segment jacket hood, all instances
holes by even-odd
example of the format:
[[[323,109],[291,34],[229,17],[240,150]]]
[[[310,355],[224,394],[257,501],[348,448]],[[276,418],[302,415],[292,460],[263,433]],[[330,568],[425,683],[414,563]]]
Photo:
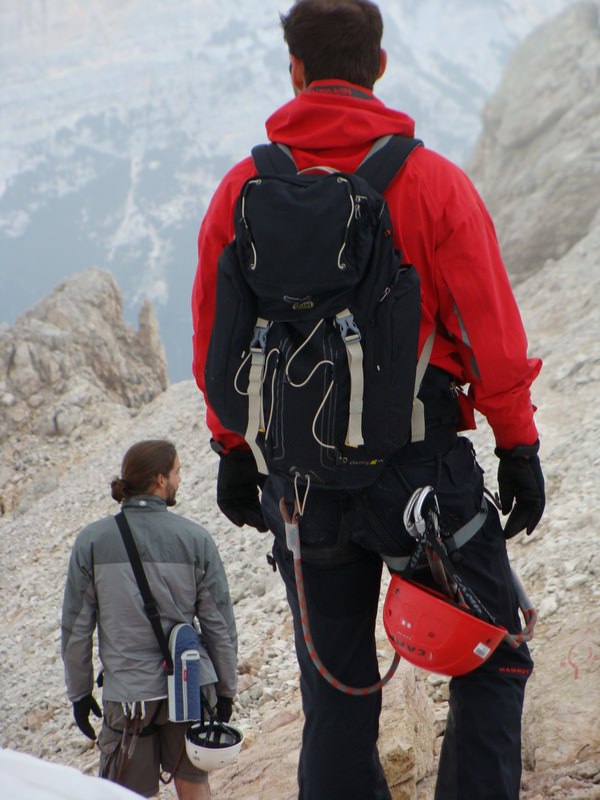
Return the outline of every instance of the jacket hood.
[[[318,153],[323,157],[332,152],[338,161],[347,152],[350,159],[354,162],[358,150],[367,148],[375,139],[388,134],[399,134],[412,137],[414,133],[414,121],[404,113],[388,108],[369,90],[341,80],[323,80],[311,83],[309,87],[270,116],[266,123],[267,135],[271,141],[283,143],[294,149]],[[340,141],[344,141],[344,147],[340,148]]]

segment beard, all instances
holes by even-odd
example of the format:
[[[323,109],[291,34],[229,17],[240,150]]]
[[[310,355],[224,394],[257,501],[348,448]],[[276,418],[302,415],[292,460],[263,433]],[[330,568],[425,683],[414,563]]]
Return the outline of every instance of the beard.
[[[176,495],[177,489],[169,487],[169,491],[165,501],[167,506],[172,507],[176,505]]]

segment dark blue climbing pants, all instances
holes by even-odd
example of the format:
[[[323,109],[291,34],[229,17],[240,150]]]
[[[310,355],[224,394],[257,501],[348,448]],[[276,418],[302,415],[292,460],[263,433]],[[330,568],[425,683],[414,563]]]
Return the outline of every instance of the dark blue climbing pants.
[[[454,426],[443,421],[430,427],[426,442],[405,447],[369,489],[356,494],[310,488],[301,524],[302,562],[310,628],[317,653],[328,670],[343,683],[360,688],[379,680],[375,641],[382,563],[378,553],[405,555],[413,545],[402,525],[402,511],[413,489],[430,484],[435,488],[445,521],[456,529],[474,516],[481,506],[483,479],[469,440],[454,433]],[[377,751],[381,692],[364,697],[349,696],[333,688],[321,675],[309,657],[302,630],[291,555],[286,546],[284,528],[278,507],[280,496],[292,501],[293,487],[288,480],[270,476],[263,492],[263,511],[275,538],[273,552],[285,585],[293,619],[305,722],[298,770],[299,800],[391,800]],[[525,644],[516,651],[503,643],[486,663],[472,673],[451,680],[449,712],[439,765],[435,800],[518,800],[521,771],[521,718],[525,684],[533,666]],[[460,550],[459,574],[499,622],[513,632],[520,629],[517,600],[510,573],[505,542],[497,511],[490,506],[485,526]]]

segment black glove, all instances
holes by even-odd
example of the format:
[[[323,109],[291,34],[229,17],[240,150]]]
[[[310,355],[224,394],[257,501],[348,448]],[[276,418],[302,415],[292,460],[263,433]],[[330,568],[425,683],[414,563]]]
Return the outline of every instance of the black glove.
[[[507,514],[511,512],[503,530],[507,539],[526,529],[527,535],[531,534],[541,519],[545,505],[545,484],[538,455],[539,441],[532,445],[522,445],[510,450],[496,448],[495,452],[500,460],[498,471],[499,496],[502,513]]]
[[[102,712],[91,693],[73,703],[73,712],[74,718],[78,727],[85,736],[93,740],[96,740],[96,734],[89,720],[90,710],[98,718],[102,718]]]
[[[228,722],[232,716],[233,706],[233,699],[231,698],[221,696],[217,696],[216,711],[216,716],[219,722]]]
[[[264,532],[268,530],[262,515],[258,492],[258,488],[262,488],[266,478],[258,472],[255,458],[251,451],[241,450],[233,450],[225,455],[221,454],[217,482],[217,503],[221,511],[231,522],[240,527],[245,524],[255,528],[259,531]]]

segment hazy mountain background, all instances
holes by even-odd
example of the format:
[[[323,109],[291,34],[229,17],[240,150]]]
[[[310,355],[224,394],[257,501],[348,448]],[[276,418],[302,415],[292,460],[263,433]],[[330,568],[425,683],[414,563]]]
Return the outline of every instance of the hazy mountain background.
[[[0,323],[9,324],[69,275],[95,265],[111,271],[123,293],[126,319],[131,322],[143,297],[154,301],[172,381],[190,377],[191,352],[190,293],[194,270],[198,226],[219,177],[254,144],[265,139],[264,119],[290,96],[286,54],[277,14],[287,10],[292,0],[104,0],[14,0],[0,4]],[[464,164],[481,128],[481,112],[516,45],[534,28],[572,2],[562,0],[383,0],[384,44],[390,55],[388,71],[377,87],[380,98],[416,117],[418,134],[431,147]]]

